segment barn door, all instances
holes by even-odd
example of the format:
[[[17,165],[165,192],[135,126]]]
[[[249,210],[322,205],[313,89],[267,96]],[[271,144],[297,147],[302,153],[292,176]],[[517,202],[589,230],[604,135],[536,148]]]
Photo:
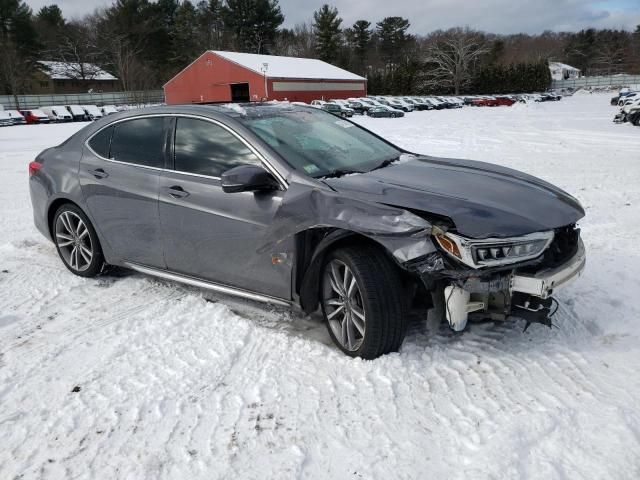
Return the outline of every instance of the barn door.
[[[232,102],[247,102],[250,100],[249,89],[249,83],[238,83],[236,84],[230,84],[231,92],[231,98]]]

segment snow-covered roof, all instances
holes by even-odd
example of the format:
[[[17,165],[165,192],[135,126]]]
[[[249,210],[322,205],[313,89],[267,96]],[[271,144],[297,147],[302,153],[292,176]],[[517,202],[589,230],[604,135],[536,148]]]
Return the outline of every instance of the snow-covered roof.
[[[580,72],[580,70],[579,69],[564,63],[558,62],[549,62],[549,68],[553,70],[555,69],[562,70],[573,71]]]
[[[117,80],[117,78],[94,64],[88,63],[82,63],[84,64],[53,61],[39,61],[38,63],[44,67],[40,70],[52,79],[57,80],[69,80],[82,79],[81,72],[84,72],[85,79],[104,81],[110,81]]]
[[[366,80],[365,78],[320,60],[315,59],[243,53],[224,51],[211,51],[215,54],[255,72],[263,74],[263,64],[268,64],[266,76],[270,78],[285,78],[329,80]]]

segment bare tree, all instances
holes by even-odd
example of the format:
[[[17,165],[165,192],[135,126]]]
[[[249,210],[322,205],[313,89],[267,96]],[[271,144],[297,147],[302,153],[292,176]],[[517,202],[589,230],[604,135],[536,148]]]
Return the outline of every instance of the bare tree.
[[[19,53],[15,44],[10,40],[0,40],[0,86],[4,85],[8,93],[13,95],[16,108],[20,109],[18,94],[26,92],[27,82],[33,67],[32,61]]]
[[[60,33],[59,41],[55,48],[47,52],[50,57],[60,62],[60,63],[48,66],[48,70],[53,74],[63,75],[69,78],[80,80],[93,80],[102,73],[101,69],[95,66],[94,62],[99,58],[100,51],[96,43],[96,36],[89,26],[87,22],[75,22],[68,23]]]
[[[426,57],[427,68],[425,72],[423,85],[429,87],[439,87],[452,88],[457,96],[460,92],[461,88],[468,84],[472,77],[472,70],[482,55],[488,52],[482,35],[468,29],[455,28],[438,34],[438,38],[428,47]]]

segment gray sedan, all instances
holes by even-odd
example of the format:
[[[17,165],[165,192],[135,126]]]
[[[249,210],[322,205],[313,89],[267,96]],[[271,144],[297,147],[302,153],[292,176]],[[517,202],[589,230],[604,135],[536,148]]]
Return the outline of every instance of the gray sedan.
[[[585,214],[578,201],[560,189],[526,174],[486,163],[421,156],[398,147],[350,121],[313,108],[269,103],[219,106],[168,106],[118,113],[92,123],[60,145],[43,151],[29,166],[31,197],[36,227],[55,244],[64,265],[76,275],[92,278],[114,265],[216,291],[280,305],[296,305],[309,314],[320,308],[335,344],[348,355],[372,358],[398,349],[403,342],[410,310],[424,311],[458,331],[465,329],[468,319],[509,320],[515,318],[550,325],[553,291],[579,274],[584,266],[584,249],[575,223]]]

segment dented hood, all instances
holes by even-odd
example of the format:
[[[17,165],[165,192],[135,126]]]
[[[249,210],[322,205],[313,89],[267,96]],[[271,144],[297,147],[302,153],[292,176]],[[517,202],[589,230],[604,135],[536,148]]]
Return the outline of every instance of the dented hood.
[[[557,228],[574,223],[584,216],[584,210],[576,199],[562,190],[540,179],[515,170],[483,162],[418,156],[412,156],[409,160],[403,159],[386,167],[366,173],[326,179],[325,183],[340,193],[361,199],[450,218],[460,234],[474,238],[501,237],[515,236]]]

